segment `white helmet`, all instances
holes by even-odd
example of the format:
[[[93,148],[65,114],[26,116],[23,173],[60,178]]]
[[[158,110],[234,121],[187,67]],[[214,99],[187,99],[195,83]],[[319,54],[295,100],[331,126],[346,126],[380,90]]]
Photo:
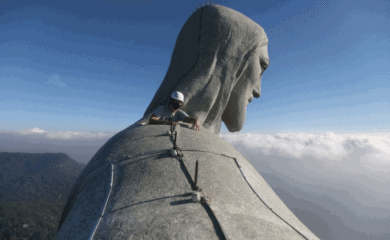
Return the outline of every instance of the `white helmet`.
[[[181,92],[177,91],[176,91],[171,94],[171,98],[182,101],[183,103],[184,101],[184,96]]]

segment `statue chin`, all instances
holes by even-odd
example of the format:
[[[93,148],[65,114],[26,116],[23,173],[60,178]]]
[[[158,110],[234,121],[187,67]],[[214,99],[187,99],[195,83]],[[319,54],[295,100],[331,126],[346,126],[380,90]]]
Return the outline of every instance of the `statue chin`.
[[[244,126],[246,113],[246,107],[239,109],[233,108],[235,109],[228,108],[227,107],[222,115],[222,123],[223,121],[229,131],[230,132],[237,132],[241,130],[242,130],[243,126]]]
[[[237,132],[243,128],[246,116],[246,108],[252,99],[260,97],[261,75],[267,64],[259,65],[259,58],[263,63],[268,60],[267,46],[268,40],[264,31],[257,23],[232,9],[212,4],[198,10],[187,20],[178,37],[167,74],[141,120],[115,135],[95,154],[76,180],[63,211],[55,239],[181,239],[280,239],[297,240],[306,239],[319,240],[287,207],[247,159],[228,143],[218,136],[222,120],[230,132]],[[147,125],[149,117],[156,108],[169,102],[172,91],[180,91],[186,96],[183,108],[189,116],[198,118],[202,122],[201,131],[194,131],[184,124],[173,127],[165,125]]]
[[[230,132],[237,132],[242,130],[243,126],[243,124],[239,124],[239,122],[228,122],[222,121],[226,124],[225,125],[229,131]]]

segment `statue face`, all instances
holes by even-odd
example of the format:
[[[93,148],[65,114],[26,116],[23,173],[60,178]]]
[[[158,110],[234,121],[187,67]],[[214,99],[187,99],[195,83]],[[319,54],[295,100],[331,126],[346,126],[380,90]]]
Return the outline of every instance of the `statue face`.
[[[246,113],[246,109],[249,103],[255,98],[259,98],[261,93],[261,76],[264,71],[269,65],[268,49],[267,45],[261,47],[253,54],[252,58],[247,61],[249,61],[247,67],[239,78],[231,93],[229,101],[222,116],[222,120],[225,124],[230,132],[234,132],[239,131],[243,128],[245,121]]]

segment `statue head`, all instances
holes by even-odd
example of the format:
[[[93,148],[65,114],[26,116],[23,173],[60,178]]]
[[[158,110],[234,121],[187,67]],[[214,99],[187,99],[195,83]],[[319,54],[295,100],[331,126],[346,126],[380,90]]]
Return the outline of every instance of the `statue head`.
[[[186,22],[180,32],[176,42],[169,67],[166,75],[144,115],[145,120],[157,107],[168,103],[171,93],[175,91],[181,91],[186,97],[182,109],[191,116],[199,119],[203,127],[219,135],[221,120],[225,123],[229,131],[233,132],[241,130],[245,122],[246,108],[252,99],[260,97],[261,91],[261,75],[269,64],[268,49],[268,39],[262,27],[244,15],[232,9],[217,5],[206,5],[193,13]]]

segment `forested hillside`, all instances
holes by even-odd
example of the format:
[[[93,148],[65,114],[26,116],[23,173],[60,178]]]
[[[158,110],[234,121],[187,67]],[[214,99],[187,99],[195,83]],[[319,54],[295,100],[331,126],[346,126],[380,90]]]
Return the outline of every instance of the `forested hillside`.
[[[86,165],[77,162],[65,154],[61,153],[20,153],[0,152],[0,177],[1,181],[0,190],[0,239],[53,239],[56,233],[59,220],[67,197],[72,187],[73,183]]]

